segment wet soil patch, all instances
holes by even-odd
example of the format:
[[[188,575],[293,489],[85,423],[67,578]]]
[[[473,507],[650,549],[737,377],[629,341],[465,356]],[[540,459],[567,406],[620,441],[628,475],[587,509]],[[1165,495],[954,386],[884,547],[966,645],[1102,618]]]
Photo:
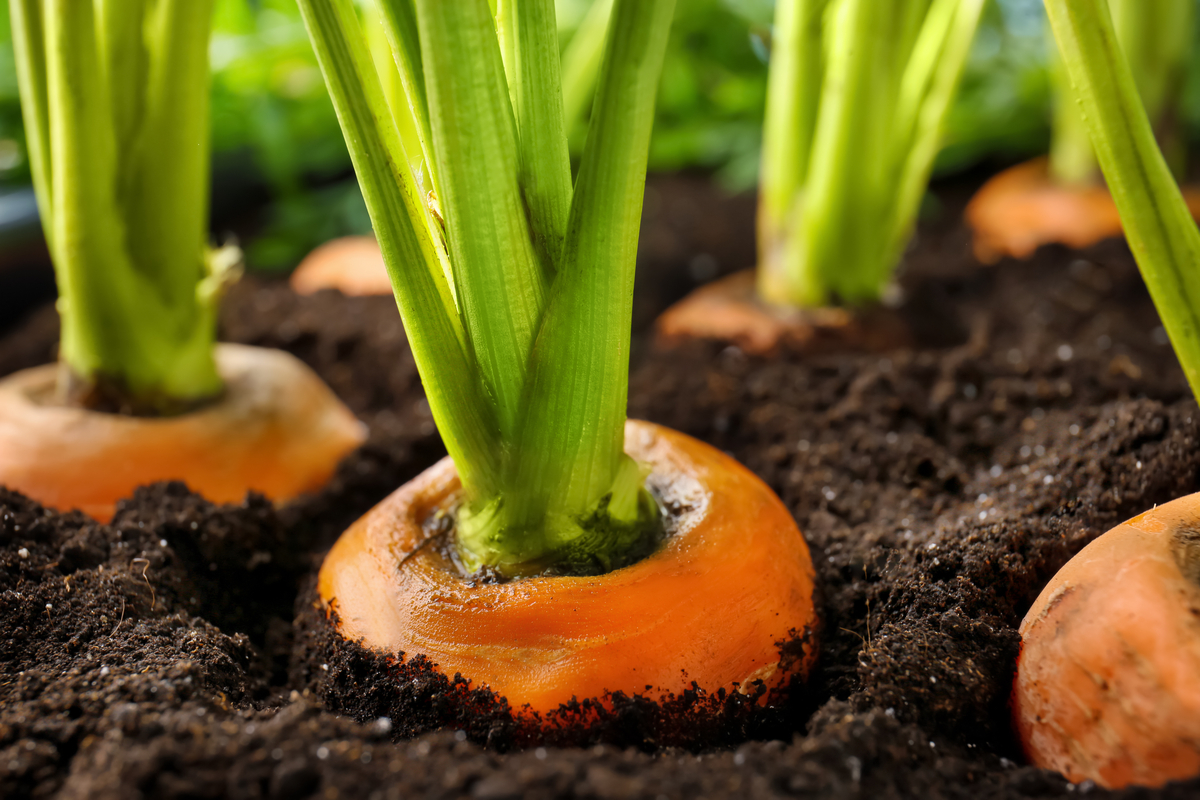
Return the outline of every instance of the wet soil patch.
[[[1194,797],[1200,780],[1164,789],[1107,793],[1023,765],[1008,726],[1007,704],[1021,616],[1049,576],[1093,537],[1146,507],[1200,489],[1200,416],[1124,245],[1110,242],[1081,253],[1047,247],[1028,263],[976,264],[956,215],[967,187],[948,187],[941,217],[923,226],[901,282],[919,345],[881,353],[751,358],[732,348],[696,343],[663,353],[639,338],[631,384],[630,414],[669,425],[728,450],[778,491],[809,539],[824,594],[824,635],[817,670],[800,703],[776,727],[688,742],[695,752],[632,736],[586,747],[524,744],[483,691],[421,667],[329,646],[308,594],[321,553],[353,518],[442,454],[391,300],[294,296],[282,284],[250,280],[233,291],[225,310],[225,338],[288,349],[310,363],[372,428],[369,442],[345,462],[326,491],[278,510],[257,498],[217,508],[172,483],[151,487],[125,502],[110,526],[46,509],[16,494],[0,491],[0,796],[7,798],[787,797],[872,798]],[[750,264],[752,200],[724,201],[703,183],[681,178],[649,203],[641,273],[656,275],[639,293],[639,329],[697,281]],[[0,341],[0,373],[46,360],[57,334],[49,311]],[[449,723],[460,731],[419,732]]]

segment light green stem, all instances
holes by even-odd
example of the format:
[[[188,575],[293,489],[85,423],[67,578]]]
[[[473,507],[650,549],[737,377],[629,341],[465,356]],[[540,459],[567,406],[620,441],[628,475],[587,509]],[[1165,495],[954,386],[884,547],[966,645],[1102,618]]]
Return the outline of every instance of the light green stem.
[[[506,66],[518,129],[519,180],[527,208],[533,236],[544,263],[555,269],[562,253],[572,192],[572,182],[561,87],[559,55],[553,0],[499,0],[499,33],[506,57]]]
[[[1191,56],[1196,10],[1194,0],[1108,0],[1117,39],[1128,62],[1141,98],[1160,144],[1176,177],[1183,176],[1186,159],[1186,142],[1181,133],[1179,106]],[[1055,102],[1050,155],[1050,172],[1057,181],[1070,185],[1093,183],[1098,178],[1096,158],[1092,150],[1087,126],[1072,98],[1070,82],[1061,63],[1054,61]]]
[[[764,134],[763,176],[759,210],[760,292],[769,303],[814,307],[836,300],[856,305],[879,300],[909,239],[937,151],[944,121],[958,86],[985,0],[897,0],[885,4],[864,0],[782,0],[777,5]]]
[[[565,122],[569,133],[571,127],[584,120],[594,101],[596,83],[605,49],[605,39],[610,19],[613,0],[594,0],[563,51],[561,67]]]
[[[493,410],[478,375],[474,353],[463,329],[427,223],[427,206],[413,174],[358,23],[352,0],[299,0],[299,7],[332,98],[368,208],[435,422],[467,488],[487,496],[495,492],[501,447]]]
[[[516,423],[529,356],[546,299],[552,267],[541,260],[534,248],[518,176],[517,134],[493,19],[484,0],[416,0],[440,198],[461,314],[503,434],[507,435]]]
[[[656,507],[643,488],[644,474],[623,452],[634,265],[653,107],[675,0],[618,0],[578,184],[572,192],[556,63],[556,30],[549,0],[414,0],[419,45],[397,28],[389,37],[394,48],[420,48],[394,57],[398,70],[424,74],[430,133],[424,145],[433,162],[454,291],[447,285],[406,149],[415,146],[399,135],[355,18],[352,0],[298,0],[350,149],[435,419],[462,478],[465,498],[457,518],[457,548],[471,570],[486,564],[512,576],[551,570],[601,572],[647,553],[661,532]]]
[[[489,524],[471,525],[461,546],[481,560],[509,564],[513,570],[570,550],[576,540],[587,536],[577,521],[603,501],[613,521],[633,525],[645,514],[637,468],[623,452],[634,269],[654,102],[675,0],[616,0],[595,107],[572,204],[563,260],[532,357],[531,378],[523,397],[522,416],[515,433],[501,507],[480,514]]]
[[[1045,5],[1063,61],[1089,129],[1100,166],[1120,214],[1126,237],[1194,394],[1200,397],[1200,254],[1200,234],[1158,146],[1129,65],[1125,60],[1104,0],[1045,0]]]
[[[58,280],[63,333],[60,354],[69,382],[63,385],[88,402],[100,402],[140,413],[171,413],[214,396],[222,388],[213,357],[217,289],[206,249],[209,162],[207,48],[212,0],[118,0],[97,6],[68,0],[20,1],[10,4],[34,178]]]

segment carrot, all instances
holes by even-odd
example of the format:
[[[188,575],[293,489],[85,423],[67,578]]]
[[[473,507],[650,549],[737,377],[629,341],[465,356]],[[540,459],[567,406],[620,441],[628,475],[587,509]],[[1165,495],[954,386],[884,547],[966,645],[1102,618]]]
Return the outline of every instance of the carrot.
[[[911,338],[907,325],[895,313],[883,308],[862,309],[857,313],[839,307],[801,308],[770,305],[761,299],[755,289],[755,273],[749,270],[735,273],[700,287],[667,309],[655,322],[658,342],[667,347],[693,338],[730,342],[748,353],[758,355],[774,353],[782,348],[797,352],[827,352],[831,349],[879,350],[906,345]]]
[[[392,288],[378,243],[373,236],[346,236],[325,243],[316,248],[305,257],[290,276],[289,284],[298,294],[311,294],[323,289],[335,289],[349,296],[391,295]]]
[[[579,175],[571,180],[553,1],[488,4],[482,0],[384,4],[382,19],[403,89],[404,102],[387,101],[351,0],[299,0],[350,151],[434,417],[450,456],[383,502],[343,534],[321,567],[317,589],[344,637],[386,654],[428,657],[448,674],[460,673],[506,697],[515,707],[548,712],[574,697],[601,697],[606,692],[682,692],[694,681],[711,690],[754,684],[775,689],[810,667],[815,653],[780,655],[789,634],[815,628],[812,566],[804,541],[780,500],[741,466],[705,445],[647,423],[626,423],[633,281],[654,103],[675,5],[674,0],[614,0]],[[452,517],[452,535],[426,534],[427,521]],[[479,572],[507,580],[498,584],[467,580]],[[682,511],[666,522],[661,505]]]
[[[1045,588],[1021,624],[1022,646],[1013,696],[1014,723],[1031,763],[1061,772],[1073,781],[1088,779],[1112,789],[1133,784],[1154,786],[1200,774],[1200,494],[1191,494],[1136,517],[1099,536],[1068,563]]]
[[[1042,157],[1017,165],[994,176],[975,194],[965,211],[967,221],[973,231],[973,248],[977,258],[986,263],[994,263],[1002,257],[1029,258],[1039,246],[1058,242],[1078,250],[1122,233],[1120,217],[1110,194],[1102,184],[1067,185],[1054,181],[1049,174],[1048,159]],[[1184,196],[1193,215],[1200,216],[1200,191],[1185,188]]]
[[[770,688],[781,686],[794,674],[806,674],[816,655],[810,648],[798,662],[781,662],[779,645],[792,632],[815,628],[814,571],[807,547],[790,514],[774,494],[745,467],[708,445],[652,423],[628,420],[625,431],[626,452],[653,469],[650,481],[663,501],[683,504],[674,532],[653,555],[630,566],[596,577],[537,577],[492,584],[470,584],[437,544],[429,542],[423,525],[437,513],[453,513],[462,493],[453,462],[448,457],[397,491],[353,525],[334,546],[320,569],[318,591],[328,610],[336,613],[342,636],[384,653],[428,656],[446,674],[460,673],[502,695],[515,707],[547,712],[574,698],[600,697],[606,692],[681,692],[694,682],[711,691],[763,681]]]
[[[133,417],[59,405],[53,401],[57,366],[50,365],[18,372],[0,382],[0,482],[49,506],[64,509],[78,508],[102,522],[111,519],[116,501],[131,494],[135,487],[156,481],[181,480],[213,502],[237,502],[251,489],[280,502],[319,488],[330,478],[339,460],[365,439],[364,427],[311,370],[288,353],[228,344],[217,347],[217,363],[226,388],[219,400],[200,409],[175,417]]]

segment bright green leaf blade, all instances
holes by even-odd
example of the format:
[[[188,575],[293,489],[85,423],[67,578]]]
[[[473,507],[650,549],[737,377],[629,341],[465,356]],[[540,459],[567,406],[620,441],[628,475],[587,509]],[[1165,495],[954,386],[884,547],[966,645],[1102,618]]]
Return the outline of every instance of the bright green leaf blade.
[[[485,0],[417,0],[417,8],[431,122],[440,204],[445,221],[457,298],[475,356],[495,406],[500,432],[507,437],[516,419],[526,378],[529,355],[545,303],[549,270],[535,253],[518,179],[517,137],[494,22]]]
[[[476,376],[477,368],[461,327],[425,221],[425,204],[406,165],[407,161],[350,0],[299,0],[300,8],[337,113],[389,273],[398,305],[435,420],[468,492],[494,494],[500,446],[491,407]]]
[[[513,449],[517,462],[508,486],[519,487],[522,494],[507,501],[514,524],[537,522],[549,507],[568,513],[582,513],[611,489],[623,462],[623,426],[626,410],[633,281],[654,102],[675,4],[674,0],[616,0],[591,124],[573,200],[564,256],[533,357],[533,368],[521,423]]]
[[[557,267],[565,237],[572,192],[572,180],[565,125],[554,0],[499,0],[499,30],[504,51],[518,133],[519,179],[527,207],[534,240],[544,262],[552,267]]]
[[[9,0],[9,5],[17,79],[22,102],[23,116],[32,177],[38,202],[40,216],[45,236],[53,255],[53,196],[51,190],[53,182],[53,167],[50,155],[50,130],[47,88],[45,37],[41,0]]]
[[[596,83],[605,50],[605,38],[608,28],[613,0],[594,0],[562,53],[561,61],[562,91],[564,102],[564,120],[569,133],[571,128],[584,119],[594,100]]]
[[[1200,397],[1200,233],[1158,147],[1127,62],[1122,53],[1104,0],[1045,0],[1045,5],[1062,57],[1092,135],[1093,146],[1124,226],[1125,234],[1194,394]]]

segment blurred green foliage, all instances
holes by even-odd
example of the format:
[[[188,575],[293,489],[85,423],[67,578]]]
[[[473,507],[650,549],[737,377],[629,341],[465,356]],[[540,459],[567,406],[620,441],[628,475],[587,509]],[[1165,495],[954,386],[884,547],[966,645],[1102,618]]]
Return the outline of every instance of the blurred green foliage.
[[[369,221],[351,175],[348,155],[294,0],[218,0],[211,54],[214,73],[212,114],[214,165],[245,163],[247,153],[274,198],[247,245],[248,263],[258,269],[287,269],[312,247],[333,236],[369,231]],[[712,172],[729,190],[750,190],[756,180],[774,0],[680,0],[663,74],[650,160],[651,170],[697,169]],[[1045,151],[1049,133],[1050,85],[1047,68],[1047,38],[1041,0],[993,0],[979,33],[956,106],[951,111],[937,173],[946,174],[986,160],[1000,164]],[[12,57],[6,0],[0,2],[0,184],[25,183],[29,180]],[[561,41],[565,44],[591,0],[557,0]],[[1200,130],[1200,80],[1191,80],[1183,112],[1193,131]],[[575,153],[583,146],[583,125],[571,133]]]

